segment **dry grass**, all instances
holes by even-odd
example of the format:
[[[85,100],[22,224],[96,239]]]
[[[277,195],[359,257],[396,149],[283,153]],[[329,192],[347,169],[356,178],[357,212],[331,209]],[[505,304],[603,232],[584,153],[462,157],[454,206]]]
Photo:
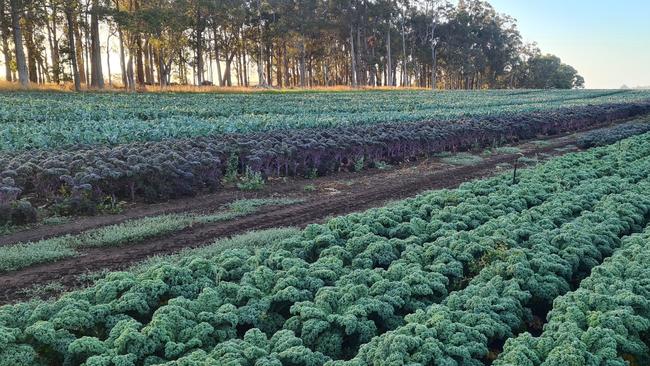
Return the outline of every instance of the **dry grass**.
[[[30,85],[26,88],[21,88],[20,84],[16,82],[8,82],[0,79],[0,92],[22,91],[26,90],[31,91],[47,91],[70,92],[74,91],[74,86],[72,83],[54,84],[53,83],[43,84],[30,83]],[[103,91],[111,92],[112,91],[123,91],[123,88],[112,88],[107,85]],[[98,90],[82,86],[82,91],[96,91]]]
[[[63,91],[68,90],[67,85],[43,84],[31,84],[26,90],[49,91]],[[4,92],[13,91],[18,91],[23,90],[18,83],[14,83],[2,80],[0,83],[0,91]]]
[[[345,85],[330,86],[328,87],[320,86],[308,88],[301,88],[297,87],[287,88],[270,87],[264,88],[255,86],[251,87],[235,86],[229,87],[207,86],[181,85],[173,85],[162,87],[155,85],[149,85],[137,88],[137,92],[168,93],[244,93],[263,92],[270,93],[274,92],[281,93],[304,92],[340,92],[364,90],[370,90],[374,91],[381,90],[430,90],[426,88],[408,87],[409,88],[396,87],[388,87],[384,86],[376,87],[361,87],[355,88]],[[0,92],[6,92],[27,90],[40,91],[51,91],[70,92],[74,90],[73,83],[55,84],[36,84],[32,83],[27,89],[22,89],[19,84],[0,80]],[[123,92],[126,90],[119,84],[114,84],[113,87],[107,85],[101,92]],[[82,85],[82,91],[100,91]]]

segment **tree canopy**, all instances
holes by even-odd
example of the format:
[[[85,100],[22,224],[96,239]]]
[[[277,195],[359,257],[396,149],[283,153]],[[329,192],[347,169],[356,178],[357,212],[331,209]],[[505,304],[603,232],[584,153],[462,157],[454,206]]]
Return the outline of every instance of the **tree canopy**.
[[[303,87],[342,85],[361,86],[411,86],[452,89],[508,88],[575,88],[583,86],[584,80],[573,67],[562,63],[557,56],[543,54],[533,45],[524,43],[513,18],[497,12],[488,2],[480,0],[462,0],[455,4],[441,0],[71,0],[0,0],[0,34],[6,80],[20,80],[22,84],[69,81],[101,88],[105,76],[112,83],[118,58],[122,85],[128,88],[150,84],[167,85],[173,83],[201,85]]]

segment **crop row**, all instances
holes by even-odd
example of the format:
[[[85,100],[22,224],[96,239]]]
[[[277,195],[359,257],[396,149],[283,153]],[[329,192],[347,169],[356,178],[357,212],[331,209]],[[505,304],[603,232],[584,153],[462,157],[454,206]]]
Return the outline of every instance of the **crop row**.
[[[650,185],[647,181],[624,193],[610,195],[591,211],[583,212],[578,218],[558,228],[552,228],[532,233],[525,244],[508,250],[501,256],[497,256],[463,289],[450,294],[443,302],[405,316],[406,324],[375,338],[362,347],[355,358],[347,363],[351,365],[449,364],[476,365],[491,363],[499,345],[518,332],[529,329],[528,323],[533,323],[535,315],[541,315],[536,310],[546,308],[556,297],[569,291],[572,285],[621,246],[620,238],[625,235],[642,230],[650,216],[650,199],[646,196]]]
[[[78,202],[88,198],[96,201],[106,196],[130,199],[142,197],[149,201],[157,201],[217,189],[223,175],[234,160],[234,168],[243,171],[261,172],[265,176],[325,174],[361,164],[402,161],[427,154],[495,144],[543,134],[552,134],[584,128],[605,122],[650,112],[650,103],[590,106],[549,112],[460,120],[454,123],[440,122],[426,122],[324,129],[278,131],[258,134],[230,135],[219,138],[202,138],[130,144],[113,147],[98,147],[73,151],[57,151],[41,150],[3,155],[0,159],[0,205],[10,206],[21,196],[31,195],[42,201],[51,202],[69,201]]]
[[[318,365],[352,359],[351,363],[404,364],[418,347],[440,362],[450,359],[447,353],[464,346],[451,329],[401,337],[414,329],[427,330],[430,324],[414,324],[413,320],[435,317],[436,309],[481,344],[466,343],[482,352],[489,342],[479,334],[490,332],[506,337],[525,325],[532,312],[523,310],[534,299],[547,302],[567,291],[572,280],[595,265],[618,246],[618,237],[643,225],[649,209],[650,144],[645,135],[627,141],[627,150],[609,146],[559,158],[521,173],[518,183],[505,176],[464,184],[459,189],[437,191],[383,208],[331,220],[323,225],[311,225],[298,236],[289,238],[272,247],[259,250],[232,249],[211,257],[188,257],[176,263],[158,263],[139,274],[113,273],[90,288],[69,294],[52,303],[26,303],[0,308],[0,350],[0,364],[23,364],[150,365],[174,360],[177,365],[220,364]],[[526,301],[510,316],[484,302]],[[490,317],[492,310],[512,321],[510,329]],[[476,304],[477,309],[461,309],[461,303]],[[508,288],[495,297],[482,296]],[[462,311],[482,317],[461,317]],[[471,360],[477,353],[463,351]],[[491,320],[479,327],[477,320]]]
[[[582,281],[578,289],[556,299],[548,316],[549,321],[540,337],[534,337],[529,333],[525,333],[507,342],[495,365],[624,365],[646,365],[650,363],[650,269],[647,265],[650,261],[650,229],[646,229],[642,235],[634,235],[623,240],[622,249],[616,252],[612,257],[593,270],[590,276]]]
[[[245,199],[237,200],[219,208],[216,212],[207,214],[187,213],[166,214],[158,216],[150,216],[139,219],[128,220],[121,223],[88,230],[75,235],[66,235],[54,237],[32,242],[23,242],[7,245],[0,245],[0,274],[43,263],[52,262],[79,255],[79,249],[97,247],[131,246],[136,245],[147,239],[171,234],[192,226],[196,225],[227,221],[239,217],[251,214],[266,206],[277,206],[290,205],[301,201],[294,199],[283,199],[268,198],[264,199]]]
[[[550,111],[561,108],[617,103],[639,102],[650,99],[650,93],[643,91],[601,90],[563,91],[530,90],[526,91],[476,91],[450,92],[410,91],[324,93],[165,94],[94,93],[79,95],[64,93],[0,93],[0,151],[12,151],[38,148],[49,149],[72,147],[76,145],[113,145],[139,141],[157,141],[172,139],[301,128],[312,128],[414,122],[429,120],[453,120],[466,117],[478,117]]]
[[[642,134],[650,131],[650,118],[641,118],[643,119],[628,122],[608,128],[604,128],[586,133],[579,138],[577,142],[577,145],[582,148],[587,148],[595,146],[600,146],[613,143],[631,136]]]

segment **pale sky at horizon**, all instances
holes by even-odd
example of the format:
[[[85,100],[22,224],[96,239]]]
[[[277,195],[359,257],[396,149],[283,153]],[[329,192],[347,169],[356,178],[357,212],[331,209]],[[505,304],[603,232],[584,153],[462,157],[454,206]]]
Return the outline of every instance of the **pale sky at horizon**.
[[[498,12],[507,14],[517,19],[517,24],[524,41],[529,42],[536,41],[542,52],[556,54],[562,61],[575,67],[585,79],[587,88],[619,88],[624,84],[630,87],[644,86],[650,88],[650,0],[498,0],[488,0]]]

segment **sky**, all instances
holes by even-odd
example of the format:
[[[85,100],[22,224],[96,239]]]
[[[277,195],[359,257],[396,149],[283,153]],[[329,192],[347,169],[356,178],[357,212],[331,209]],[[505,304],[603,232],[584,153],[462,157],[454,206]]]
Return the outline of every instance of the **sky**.
[[[561,58],[563,62],[573,66],[584,77],[587,88],[620,88],[623,84],[629,87],[650,86],[650,0],[488,0],[498,12],[507,14],[517,19],[518,27],[525,42],[536,42],[543,53],[551,53]]]

